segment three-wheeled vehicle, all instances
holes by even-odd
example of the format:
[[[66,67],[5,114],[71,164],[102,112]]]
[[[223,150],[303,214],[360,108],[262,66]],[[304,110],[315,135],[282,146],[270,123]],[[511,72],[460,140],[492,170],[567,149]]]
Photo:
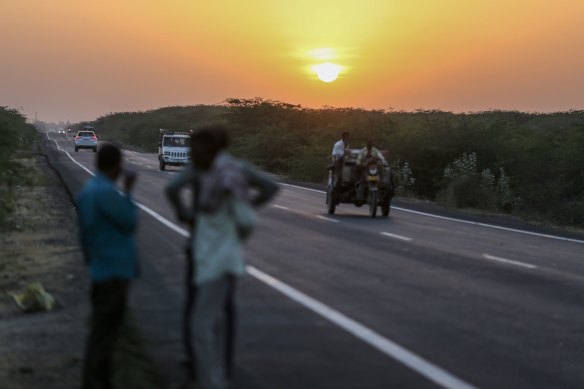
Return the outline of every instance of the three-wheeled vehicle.
[[[328,167],[328,183],[326,195],[327,212],[334,215],[337,205],[346,203],[353,204],[358,207],[369,205],[369,216],[375,218],[377,214],[377,208],[381,207],[382,216],[388,216],[396,182],[396,175],[389,164],[384,164],[375,158],[366,158],[361,165],[356,164],[360,149],[349,149],[338,163]],[[387,151],[381,150],[382,154],[387,158]]]

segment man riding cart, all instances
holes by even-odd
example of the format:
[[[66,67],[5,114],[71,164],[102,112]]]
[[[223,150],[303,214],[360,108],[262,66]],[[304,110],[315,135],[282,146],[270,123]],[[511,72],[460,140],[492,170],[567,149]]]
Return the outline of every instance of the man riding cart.
[[[381,151],[373,146],[373,141],[369,138],[364,149],[346,149],[343,158],[336,160],[334,165],[329,167],[329,174],[326,201],[328,213],[333,215],[338,204],[345,203],[350,203],[360,207],[365,204],[369,205],[369,214],[373,219],[377,213],[377,206],[381,207],[383,217],[390,214],[390,203],[394,193],[396,175],[392,173],[392,169],[386,161],[387,150]]]

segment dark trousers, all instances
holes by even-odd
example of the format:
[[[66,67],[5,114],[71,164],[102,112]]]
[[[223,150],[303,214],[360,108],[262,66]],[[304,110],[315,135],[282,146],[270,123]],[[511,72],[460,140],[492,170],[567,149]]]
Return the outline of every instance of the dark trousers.
[[[191,324],[193,307],[196,296],[196,288],[193,283],[194,271],[194,267],[191,250],[187,249],[186,253],[187,261],[185,276],[185,303],[183,309],[182,323],[183,341],[184,346],[187,359],[186,363],[188,375],[190,379],[194,380],[196,375],[195,370],[195,356],[193,348]]]
[[[113,387],[111,383],[111,368],[113,351],[119,330],[123,322],[127,304],[129,281],[120,279],[114,279],[101,282],[92,283],[91,294],[92,312],[90,333],[87,340],[82,384],[84,389],[109,389]]]
[[[343,159],[341,158],[334,162],[334,181],[335,179],[334,187],[335,189],[340,190],[340,189],[342,185],[342,177],[343,163]]]
[[[231,380],[233,376],[233,371],[235,351],[236,330],[237,314],[235,297],[236,283],[236,278],[232,276],[229,276],[228,291],[224,309],[225,319],[226,324],[225,327],[225,371],[227,380]]]

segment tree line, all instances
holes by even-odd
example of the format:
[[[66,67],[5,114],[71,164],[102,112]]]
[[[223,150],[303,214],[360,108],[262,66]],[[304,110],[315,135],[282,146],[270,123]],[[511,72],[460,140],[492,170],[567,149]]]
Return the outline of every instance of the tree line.
[[[390,158],[402,178],[400,191],[404,195],[437,201],[447,206],[476,208],[508,212],[544,221],[580,226],[584,225],[584,110],[550,113],[530,113],[494,110],[481,112],[455,113],[436,110],[399,111],[325,107],[316,109],[261,98],[245,99],[232,98],[219,105],[200,105],[188,107],[169,107],[143,112],[128,112],[108,114],[92,122],[77,124],[93,126],[100,137],[136,146],[148,151],[156,151],[158,129],[185,130],[211,123],[221,123],[230,128],[232,136],[231,152],[269,171],[298,181],[324,182],[333,144],[344,130],[352,133],[352,147],[363,147],[365,139],[371,137],[381,146],[389,150]]]

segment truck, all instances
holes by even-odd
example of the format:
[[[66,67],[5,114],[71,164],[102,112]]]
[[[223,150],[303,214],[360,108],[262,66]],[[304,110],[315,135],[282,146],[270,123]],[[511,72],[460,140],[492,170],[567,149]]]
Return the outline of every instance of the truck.
[[[190,143],[192,131],[182,131],[182,132],[159,129],[159,145],[158,149],[159,169],[164,172],[166,166],[183,166],[189,164],[191,160],[191,154]]]

